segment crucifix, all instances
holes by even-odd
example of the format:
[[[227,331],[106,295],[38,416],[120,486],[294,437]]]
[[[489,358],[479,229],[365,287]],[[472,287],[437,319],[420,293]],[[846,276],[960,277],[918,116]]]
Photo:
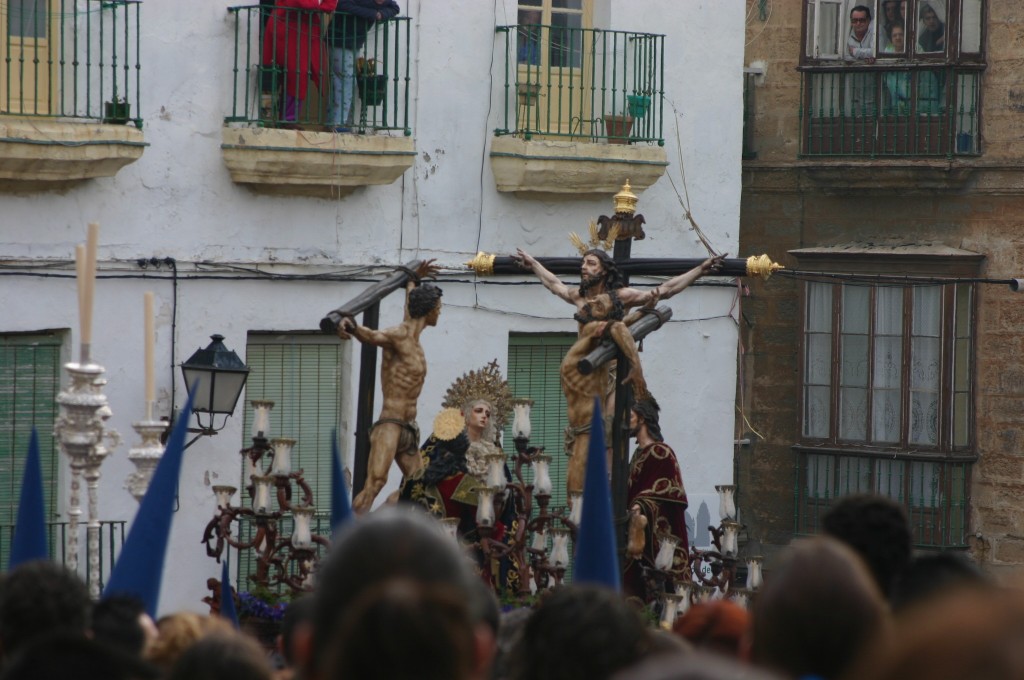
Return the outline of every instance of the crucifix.
[[[580,322],[580,337],[569,351],[561,369],[569,423],[574,439],[569,465],[568,488],[570,492],[581,491],[587,450],[593,395],[605,396],[601,367],[614,359],[618,360],[615,375],[627,377],[615,383],[611,460],[613,511],[618,522],[625,522],[629,466],[628,455],[628,416],[634,392],[642,396],[647,392],[633,343],[662,326],[671,317],[671,310],[656,303],[681,291],[702,275],[710,273],[731,276],[769,276],[781,267],[765,256],[742,259],[713,257],[706,260],[662,258],[654,259],[631,258],[631,241],[645,238],[643,216],[635,212],[638,197],[630,191],[629,181],[615,197],[615,214],[611,217],[601,216],[591,228],[591,243],[614,247],[612,258],[600,249],[586,250],[580,237],[572,236],[583,258],[535,258],[522,251],[512,258],[480,253],[467,265],[479,275],[521,274],[524,268],[531,270],[552,293],[577,307],[576,319]],[[630,273],[649,275],[672,275],[670,279],[646,293],[628,286]],[[579,273],[583,279],[579,291],[571,289],[558,279],[557,274]],[[621,321],[606,321],[624,318],[623,310],[629,307],[640,307],[640,311]],[[625,531],[616,530],[620,553],[624,549]],[[595,336],[607,328],[611,337],[603,340]],[[607,307],[616,309],[615,316],[609,316]],[[594,312],[599,302],[607,309]]]

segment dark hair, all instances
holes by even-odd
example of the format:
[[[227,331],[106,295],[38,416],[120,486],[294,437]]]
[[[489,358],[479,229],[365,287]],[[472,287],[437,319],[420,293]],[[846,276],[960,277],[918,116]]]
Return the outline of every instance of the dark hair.
[[[418,286],[408,293],[408,307],[410,318],[420,318],[425,316],[431,311],[437,307],[442,296],[442,292],[440,288],[429,283],[425,283]]]
[[[273,680],[273,670],[261,646],[252,638],[232,630],[212,632],[206,635],[187,648],[172,666],[166,677],[167,680]]]
[[[62,566],[46,561],[33,561],[21,565],[8,574],[0,591],[0,642],[5,656],[41,635],[60,632],[82,635],[88,630],[91,605],[87,586],[77,575]]]
[[[146,642],[146,636],[139,619],[145,612],[145,606],[142,600],[137,597],[126,595],[115,595],[103,598],[92,606],[92,630],[94,639],[132,654],[141,656]]]
[[[934,599],[954,589],[962,587],[991,588],[994,584],[975,564],[959,553],[946,551],[922,556],[915,558],[902,573],[896,582],[892,599],[893,609],[897,611]]]
[[[526,622],[520,640],[512,652],[510,677],[514,680],[599,680],[611,677],[615,672],[636,662],[649,651],[652,643],[650,632],[635,610],[618,595],[607,588],[591,585],[572,585],[559,588],[544,599]]]
[[[592,255],[598,259],[604,271],[604,286],[607,291],[610,291],[625,287],[626,283],[622,273],[613,259],[606,251],[599,249],[590,249],[585,252],[583,256]],[[586,291],[585,287],[581,282],[580,291],[580,295],[586,298]]]
[[[159,670],[136,656],[87,638],[84,633],[63,632],[38,636],[30,641],[8,662],[4,665],[2,677],[6,680],[55,680],[59,678],[74,678],[78,680],[150,680],[159,677]]]
[[[293,643],[296,630],[302,626],[312,624],[315,601],[312,595],[306,595],[294,600],[287,607],[281,623],[281,653],[286,663],[290,666],[294,665],[296,661],[294,657]]]
[[[825,533],[845,543],[854,549],[866,563],[882,592],[887,598],[891,597],[896,580],[909,564],[912,556],[912,537],[906,513],[903,507],[887,497],[871,494],[854,494],[839,499],[823,516],[822,525]]]
[[[876,634],[885,634],[888,623],[888,609],[877,586],[863,563],[850,548],[833,538],[819,536],[795,542],[787,548],[783,563],[774,568],[755,602],[752,617],[752,660],[759,665],[782,673],[787,677],[819,676],[825,680],[836,680],[856,660]]]
[[[659,417],[660,407],[653,396],[649,396],[638,400],[633,404],[632,408],[646,425],[649,433],[652,438],[659,442],[663,442],[664,439],[660,429]]]
[[[851,19],[854,12],[858,12],[858,11],[866,13],[869,22],[872,18],[871,10],[867,6],[863,5],[857,5],[852,8],[850,12]]]
[[[462,680],[469,677],[474,665],[474,626],[464,592],[443,583],[425,584],[406,578],[395,578],[364,591],[349,607],[342,623],[331,641],[332,652],[321,676],[327,680],[357,678],[364,680]],[[402,641],[399,649],[392,647],[396,639]]]
[[[478,578],[471,573],[468,560],[450,539],[443,535],[437,521],[414,509],[394,507],[380,510],[350,524],[337,536],[327,558],[321,562],[315,591],[314,628],[314,654],[311,662],[318,667],[322,666],[328,651],[353,604],[366,590],[386,581],[403,578],[425,585],[443,584],[456,588],[465,600],[470,598],[471,579]]]

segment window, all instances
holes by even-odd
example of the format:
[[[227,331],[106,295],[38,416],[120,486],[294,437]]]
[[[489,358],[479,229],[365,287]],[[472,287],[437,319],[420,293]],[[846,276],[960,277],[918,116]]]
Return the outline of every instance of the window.
[[[805,38],[801,65],[804,81],[802,154],[806,155],[941,156],[978,154],[980,75],[983,69],[983,0],[807,0],[805,7]]]
[[[967,519],[970,472],[975,453],[972,428],[973,342],[975,285],[955,278],[975,276],[977,259],[967,257],[951,271],[942,272],[937,263],[913,273],[915,256],[889,261],[867,252],[871,259],[845,265],[865,276],[805,282],[803,300],[801,439],[797,443],[796,532],[813,533],[833,499],[850,493],[869,492],[883,494],[903,504],[911,517],[918,546],[964,546]],[[906,271],[921,282],[896,284],[879,279],[885,272]],[[820,266],[823,271],[843,270],[838,258]]]
[[[0,334],[0,526],[5,527],[0,536],[0,555],[7,557],[12,527],[16,519],[22,477],[32,429],[36,428],[39,438],[46,512],[49,518],[58,517],[56,512],[59,457],[53,430],[59,411],[56,399],[61,387],[62,371],[61,351],[64,334],[57,332],[33,334]]]
[[[568,424],[566,413],[566,405],[560,382],[560,367],[563,358],[576,339],[575,334],[522,334],[514,333],[509,336],[508,359],[508,382],[514,396],[518,398],[530,398],[535,402],[531,410],[532,434],[530,444],[536,447],[544,447],[545,453],[551,457],[550,473],[553,485],[552,506],[562,506],[566,504],[566,480],[568,461],[564,444],[564,430]],[[512,442],[510,418],[504,437],[505,442]]]

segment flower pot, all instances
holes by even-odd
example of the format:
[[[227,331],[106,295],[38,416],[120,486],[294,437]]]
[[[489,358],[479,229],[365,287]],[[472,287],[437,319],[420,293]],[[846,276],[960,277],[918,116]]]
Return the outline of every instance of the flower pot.
[[[380,105],[384,102],[387,91],[388,79],[386,75],[357,76],[357,87],[360,99],[365,106],[376,106]]]
[[[630,115],[636,118],[642,118],[647,115],[651,102],[651,98],[646,95],[627,95],[627,104]]]
[[[130,103],[122,101],[109,101],[104,103],[104,112],[103,123],[112,124],[127,124],[130,119]]]
[[[604,119],[605,121],[608,143],[613,144],[626,144],[630,142],[629,138],[634,120],[633,116],[625,115],[606,115]]]
[[[517,92],[520,106],[529,106],[535,104],[539,95],[540,83],[519,83],[517,86]]]

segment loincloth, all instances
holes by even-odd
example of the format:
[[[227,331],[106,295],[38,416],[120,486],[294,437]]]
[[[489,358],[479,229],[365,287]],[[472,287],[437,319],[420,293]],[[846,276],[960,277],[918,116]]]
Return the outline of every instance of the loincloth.
[[[399,426],[401,431],[396,450],[396,455],[401,454],[407,455],[414,454],[419,455],[419,447],[420,431],[418,425],[415,421],[406,421],[390,418],[382,418],[374,422],[371,428],[371,432],[380,425],[385,424],[394,424]]]

